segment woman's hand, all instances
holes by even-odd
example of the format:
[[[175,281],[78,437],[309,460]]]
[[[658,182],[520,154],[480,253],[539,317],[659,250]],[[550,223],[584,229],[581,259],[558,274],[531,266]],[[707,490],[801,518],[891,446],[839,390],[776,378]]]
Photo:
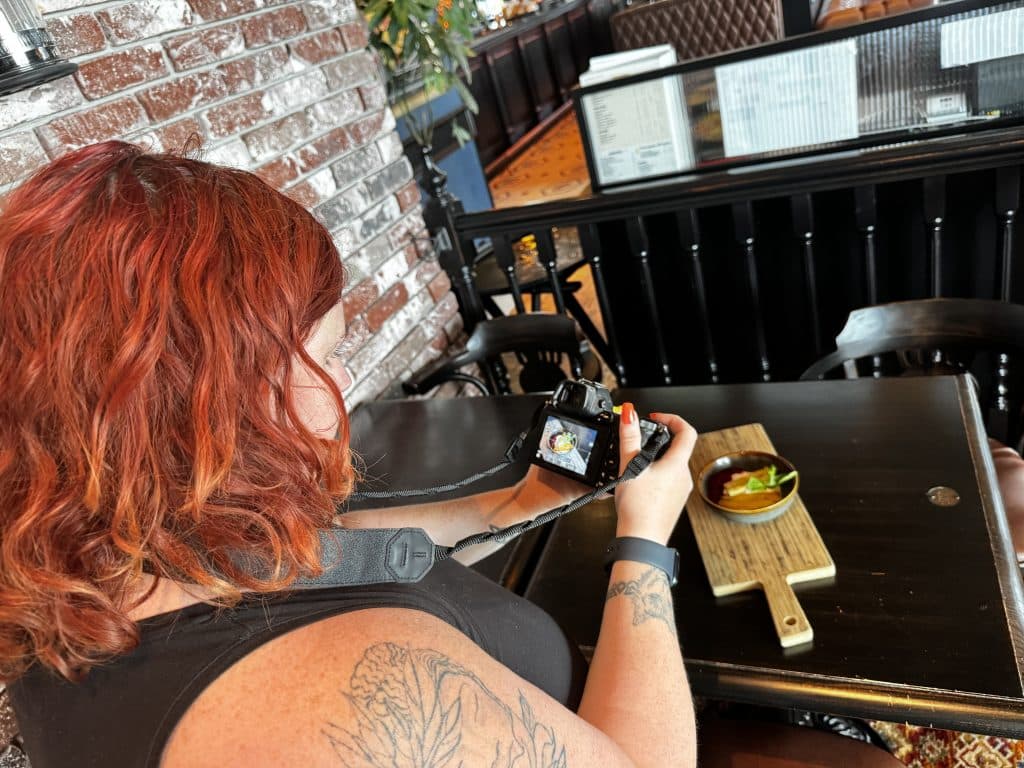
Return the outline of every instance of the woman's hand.
[[[615,492],[618,522],[616,535],[644,538],[666,545],[694,485],[688,464],[698,433],[678,415],[654,413],[649,418],[668,427],[672,435],[672,442],[663,456],[652,464],[637,477],[620,485]],[[641,448],[641,433],[638,418],[632,403],[624,403],[619,422],[620,454],[620,474]]]

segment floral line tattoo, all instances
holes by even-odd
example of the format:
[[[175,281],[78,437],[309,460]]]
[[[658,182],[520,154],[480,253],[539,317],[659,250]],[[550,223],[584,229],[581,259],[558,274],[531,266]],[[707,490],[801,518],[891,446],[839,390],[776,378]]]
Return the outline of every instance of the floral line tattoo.
[[[651,567],[635,580],[619,581],[610,585],[606,597],[606,602],[621,595],[627,596],[634,605],[633,623],[634,627],[652,619],[661,620],[675,635],[676,629],[670,588],[666,574],[660,569]]]
[[[462,768],[479,765],[494,768],[567,768],[565,749],[557,741],[552,729],[537,722],[532,707],[520,691],[517,711],[498,698],[478,677],[437,650],[412,648],[384,641],[369,647],[353,671],[348,690],[341,692],[355,714],[345,726],[328,721],[322,731],[342,766],[357,768]]]

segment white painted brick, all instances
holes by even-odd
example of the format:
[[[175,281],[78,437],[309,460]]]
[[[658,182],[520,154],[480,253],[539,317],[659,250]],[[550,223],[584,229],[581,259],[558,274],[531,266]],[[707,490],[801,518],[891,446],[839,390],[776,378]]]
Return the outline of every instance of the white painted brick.
[[[397,133],[393,132],[378,139],[376,143],[384,164],[388,164],[404,156],[402,143]]]
[[[204,152],[205,158],[209,162],[241,169],[248,170],[252,165],[252,159],[245,145],[241,139],[235,138],[214,148],[208,149]]]
[[[130,42],[186,28],[193,23],[193,11],[186,0],[136,0],[134,2],[106,8],[98,17],[108,38],[115,44]]]
[[[388,319],[380,333],[386,333],[397,339],[404,338],[413,328],[417,326],[423,317],[433,305],[430,295],[422,293],[410,298],[404,306]]]
[[[394,252],[386,237],[378,237],[363,246],[349,258],[345,260],[347,265],[364,278],[375,273],[380,267]]]
[[[404,373],[406,377],[413,361],[420,353],[423,347],[430,341],[418,327],[414,329],[406,336],[379,361],[377,365],[357,386],[353,392],[354,398],[376,398],[382,393],[397,387],[398,382]]]
[[[352,0],[307,0],[304,7],[311,26],[329,26],[356,20],[359,16],[355,4]]]
[[[0,132],[14,127],[82,104],[84,100],[73,78],[66,77],[29,89],[10,94],[0,98]]]
[[[418,274],[419,270],[417,266],[415,266],[403,276],[402,281],[406,289],[407,295],[413,296],[421,291],[426,290],[430,280],[425,281]]]
[[[445,322],[444,329],[450,343],[455,343],[461,340],[463,337],[464,324],[461,316],[456,310],[456,314]]]
[[[401,212],[396,198],[392,196],[386,199],[362,216],[358,225],[357,233],[361,241],[375,236],[387,230],[389,226],[401,217]]]
[[[380,153],[374,144],[350,152],[331,164],[339,188],[346,188],[353,184],[357,183],[367,176],[385,167]]]
[[[327,130],[347,123],[362,113],[363,107],[358,91],[351,90],[326,99],[321,100],[311,106],[308,111],[310,116],[319,130]]]
[[[333,194],[337,189],[333,175],[329,168],[324,168],[309,176],[307,180],[321,198],[325,198]]]
[[[146,152],[164,152],[166,149],[155,132],[144,132],[134,135],[125,137],[126,141],[139,146]]]
[[[381,265],[375,274],[374,279],[382,296],[391,286],[398,282],[409,273],[409,268],[406,261],[404,250],[400,250]],[[408,295],[412,295],[416,291],[410,291]]]
[[[415,297],[387,320],[376,336],[372,338],[350,359],[348,363],[354,374],[361,379],[369,376],[374,369],[379,369],[382,362],[419,324],[431,305],[428,294],[425,299],[421,297]]]
[[[357,246],[353,232],[350,228],[343,228],[332,233],[333,239],[343,261],[349,260],[354,253]],[[357,282],[354,271],[350,271],[348,264],[346,264],[346,282],[352,284]]]
[[[430,363],[442,356],[441,352],[428,344],[412,361],[409,366],[407,373],[401,377],[403,381],[414,373],[420,370]]]
[[[77,8],[87,5],[94,5],[102,0],[37,0],[36,4],[41,12],[45,14]]]
[[[353,390],[344,396],[346,407],[350,410],[362,403],[374,400],[387,388],[389,382],[383,371],[378,371],[364,379],[351,389]]]
[[[327,92],[326,76],[319,70],[313,70],[267,89],[262,98],[262,106],[274,115],[284,115],[298,107],[310,104],[323,97]]]
[[[30,131],[23,131],[18,133],[0,137],[0,185],[5,185],[19,180],[47,162],[47,157],[35,135]]]
[[[440,333],[445,333],[445,325],[450,321],[452,313],[451,306],[447,300],[450,297],[455,307],[455,312],[457,315],[457,301],[450,294],[440,302],[432,307],[428,313],[421,321],[421,326],[429,339],[432,339]]]
[[[360,381],[370,374],[394,345],[394,339],[386,330],[386,326],[373,337],[355,354],[348,360],[348,365],[356,379]]]

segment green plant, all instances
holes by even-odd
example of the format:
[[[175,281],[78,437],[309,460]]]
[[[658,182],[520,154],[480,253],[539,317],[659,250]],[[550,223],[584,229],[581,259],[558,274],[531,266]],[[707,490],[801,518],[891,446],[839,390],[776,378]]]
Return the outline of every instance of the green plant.
[[[413,139],[423,147],[429,147],[432,141],[433,115],[429,105],[431,99],[455,87],[467,109],[476,114],[478,106],[467,85],[471,77],[468,58],[473,55],[469,44],[472,38],[472,28],[478,19],[474,0],[404,0],[403,0],[356,0],[369,24],[371,45],[377,52],[385,74],[390,102],[403,114]],[[453,132],[460,145],[471,138],[465,128],[456,122],[453,126]],[[417,112],[418,100],[423,100],[424,110]]]

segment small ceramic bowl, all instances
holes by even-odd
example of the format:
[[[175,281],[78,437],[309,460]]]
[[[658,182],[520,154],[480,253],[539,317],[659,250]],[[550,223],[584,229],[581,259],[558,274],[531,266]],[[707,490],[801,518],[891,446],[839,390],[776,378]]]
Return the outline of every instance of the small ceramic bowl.
[[[796,497],[799,484],[799,475],[781,486],[782,498],[767,506],[747,510],[733,510],[721,506],[709,496],[709,482],[721,472],[734,471],[754,471],[773,464],[777,467],[779,474],[784,475],[796,469],[787,459],[775,454],[757,451],[740,451],[722,455],[705,466],[698,476],[696,486],[703,500],[712,508],[732,520],[745,523],[758,523],[773,519],[781,515],[789,509]]]

